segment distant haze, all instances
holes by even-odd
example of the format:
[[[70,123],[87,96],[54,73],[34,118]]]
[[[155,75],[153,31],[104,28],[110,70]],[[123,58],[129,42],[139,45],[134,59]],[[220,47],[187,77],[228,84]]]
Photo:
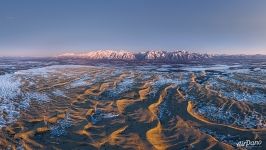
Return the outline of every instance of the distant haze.
[[[78,0],[74,1],[56,0],[47,0],[43,1],[29,0],[7,0],[5,1],[0,1],[0,56],[52,56],[68,52],[83,52],[104,49],[137,51],[158,50],[185,50],[193,52],[220,54],[266,54],[266,0],[260,0],[253,1],[249,0],[225,0],[221,1],[207,0],[202,1],[196,0],[189,0],[179,1],[169,0],[165,1],[149,0],[138,0],[130,1],[120,0],[110,1],[100,0],[94,1]]]

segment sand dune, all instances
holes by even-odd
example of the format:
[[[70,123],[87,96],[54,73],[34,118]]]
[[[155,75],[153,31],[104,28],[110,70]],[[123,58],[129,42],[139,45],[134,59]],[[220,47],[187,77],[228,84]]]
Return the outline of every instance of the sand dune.
[[[5,98],[12,104],[12,112],[3,112],[2,118],[6,122],[1,121],[0,144],[1,149],[17,149],[21,148],[28,149],[156,149],[160,150],[169,149],[235,149],[237,141],[248,139],[262,139],[266,137],[265,122],[265,100],[249,99],[248,94],[258,94],[257,98],[265,96],[265,89],[257,79],[259,75],[246,75],[251,82],[242,83],[238,77],[239,73],[209,72],[158,72],[153,70],[147,71],[140,69],[81,66],[55,66],[18,72],[10,80],[18,80],[18,84],[10,86],[15,89],[21,89],[14,97],[7,94]],[[232,98],[228,89],[247,94],[246,100],[240,99],[236,94]],[[18,107],[20,103],[25,107]]]

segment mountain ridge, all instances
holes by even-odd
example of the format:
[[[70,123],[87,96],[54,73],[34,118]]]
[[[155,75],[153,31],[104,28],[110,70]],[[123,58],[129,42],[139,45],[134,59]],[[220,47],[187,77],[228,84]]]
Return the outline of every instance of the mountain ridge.
[[[187,52],[189,51],[162,51],[154,50],[143,52],[133,52],[121,50],[122,51],[104,50],[100,50],[98,51],[92,51],[84,53],[65,53],[57,56],[57,57],[62,58],[81,58],[95,60],[126,60],[131,61],[129,60],[148,61],[153,61],[182,62],[197,61],[206,59],[212,57],[212,55],[206,54]]]

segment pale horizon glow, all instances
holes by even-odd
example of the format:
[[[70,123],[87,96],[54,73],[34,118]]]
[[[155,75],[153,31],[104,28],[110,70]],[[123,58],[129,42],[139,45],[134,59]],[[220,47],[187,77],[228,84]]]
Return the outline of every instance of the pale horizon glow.
[[[182,50],[199,53],[222,54],[262,54],[266,55],[266,1],[262,0],[255,1],[245,0],[238,0],[232,1],[228,0],[216,2],[211,0],[201,1],[195,1],[191,0],[183,1],[170,1],[144,0],[126,1],[122,0],[110,1],[79,1],[49,0],[38,2],[34,0],[27,0],[25,1],[15,0],[9,1],[0,1],[0,56],[55,56],[63,53],[74,52],[79,53],[94,50],[126,50],[136,52],[152,50]]]
[[[137,50],[116,49],[95,49],[93,50],[63,50],[56,53],[50,54],[41,54],[36,50],[29,52],[32,54],[27,54],[23,53],[25,52],[24,50],[11,52],[3,53],[0,56],[1,57],[53,57],[68,53],[76,53],[74,54],[84,53],[92,51],[108,50],[119,51],[127,51],[136,53],[141,52],[145,52],[153,50],[156,51],[185,51],[205,54],[209,54],[226,55],[266,55],[265,51],[263,50],[256,50],[250,51],[243,53],[231,53],[237,50],[223,50],[224,52],[217,53],[209,52],[206,50],[194,50],[176,49],[172,50],[156,49]]]

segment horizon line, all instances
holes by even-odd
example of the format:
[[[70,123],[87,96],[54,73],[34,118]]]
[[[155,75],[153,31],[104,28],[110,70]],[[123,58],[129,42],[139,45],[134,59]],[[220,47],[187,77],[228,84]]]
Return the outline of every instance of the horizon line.
[[[97,49],[93,50],[79,50],[79,52],[76,51],[78,50],[70,50],[62,51],[61,54],[58,52],[57,54],[45,55],[20,55],[1,55],[0,53],[0,57],[2,58],[6,57],[13,58],[49,58],[58,57],[59,55],[70,53],[77,54],[81,54],[90,52],[103,51],[115,51],[120,52],[118,51],[130,52],[135,53],[133,54],[146,52],[153,51],[162,51],[171,52],[182,51],[192,53],[202,54],[215,55],[226,55],[230,56],[237,55],[239,56],[240,55],[252,56],[253,55],[265,55],[266,57],[266,53],[250,53],[246,54],[242,53],[218,53],[202,52],[196,52],[193,50],[184,50],[186,49],[181,50],[177,50],[169,49],[171,50],[161,49],[149,49],[137,51],[126,49]]]

